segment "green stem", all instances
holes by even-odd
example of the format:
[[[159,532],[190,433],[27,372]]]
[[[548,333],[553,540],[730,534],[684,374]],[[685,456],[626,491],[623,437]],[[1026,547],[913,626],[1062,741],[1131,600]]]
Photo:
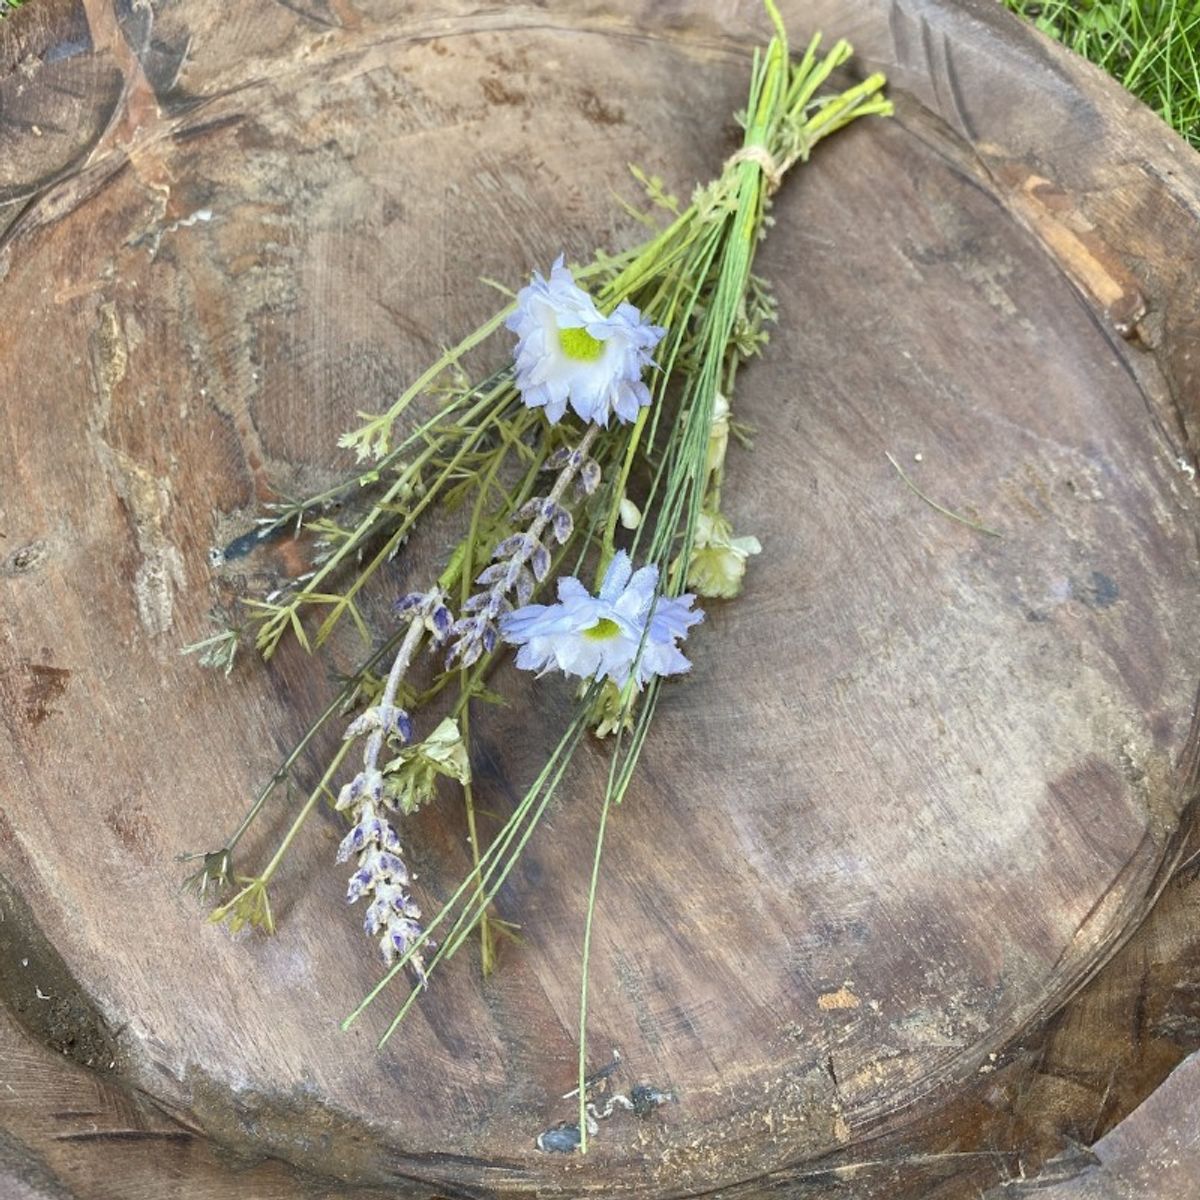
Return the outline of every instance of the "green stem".
[[[287,778],[296,762],[316,735],[330,718],[338,713],[358,688],[362,677],[387,656],[404,635],[398,631],[365,660],[350,679],[302,736],[265,786],[260,790],[232,836],[225,845],[225,849],[232,851],[255,819],[272,791]]]
[[[352,742],[342,742],[320,781],[312,792],[297,816],[271,859],[258,878],[262,884],[269,882],[304,823],[326,791],[330,782],[340,767],[351,747]]]
[[[640,409],[627,443],[625,453],[602,537],[600,557],[596,573],[597,582],[602,579],[609,563],[614,555],[615,530],[619,516],[620,505],[623,499],[636,452],[643,431],[646,425],[650,409],[648,407]]]
[[[587,1053],[586,1027],[588,1006],[589,967],[593,922],[603,845],[613,792],[611,786],[606,789],[595,845],[589,888],[583,940],[579,1016],[579,1042],[578,1067],[580,1154],[587,1152],[587,1089],[586,1085],[587,1071],[586,1057]],[[614,754],[613,765],[617,761]]]
[[[251,880],[233,897],[225,904],[217,908],[211,915],[210,920],[216,923],[223,921],[235,911],[243,899],[256,891],[265,896],[267,886],[301,828],[324,793],[329,783],[349,751],[351,743],[343,742],[319,783],[295,818],[273,856],[260,875]],[[267,927],[269,932],[274,931],[268,908]]]

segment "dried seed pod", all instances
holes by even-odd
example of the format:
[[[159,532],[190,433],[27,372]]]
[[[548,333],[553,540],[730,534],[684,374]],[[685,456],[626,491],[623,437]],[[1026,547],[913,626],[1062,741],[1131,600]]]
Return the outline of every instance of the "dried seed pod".
[[[574,527],[573,520],[569,511],[563,507],[558,506],[552,518],[552,528],[554,536],[560,545],[565,544],[572,534]]]
[[[530,557],[530,565],[536,579],[540,582],[545,578],[551,568],[551,555],[544,545],[538,542]]]
[[[511,563],[507,560],[494,563],[483,570],[475,579],[475,583],[481,586],[490,587],[504,579],[510,569]]]
[[[493,559],[497,560],[508,559],[519,555],[523,557],[526,551],[528,534],[518,533],[505,538],[498,544],[493,552]]]
[[[584,495],[589,495],[593,494],[601,482],[602,474],[599,463],[594,458],[588,458],[581,467],[577,483],[577,490]]]
[[[532,597],[536,584],[533,576],[527,567],[522,567],[516,579],[515,587],[518,606],[523,606],[528,603]]]

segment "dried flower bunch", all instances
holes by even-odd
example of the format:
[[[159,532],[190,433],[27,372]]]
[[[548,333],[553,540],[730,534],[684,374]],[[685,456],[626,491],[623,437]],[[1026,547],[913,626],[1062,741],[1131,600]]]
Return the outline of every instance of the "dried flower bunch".
[[[494,963],[492,903],[554,795],[585,732],[608,736],[613,760],[600,814],[586,913],[580,1012],[580,1149],[586,1148],[586,965],[605,825],[628,786],[666,679],[690,669],[683,648],[707,601],[736,597],[758,541],[735,533],[720,507],[729,441],[740,436],[732,410],[738,367],[764,347],[776,310],[764,283],[751,273],[755,250],[768,229],[770,197],[788,168],[807,159],[815,143],[861,116],[890,113],[878,74],[835,94],[816,94],[851,51],[843,41],[819,57],[819,35],[793,63],[778,12],[765,0],[776,34],[752,65],[743,147],[682,207],[657,178],[634,172],[667,222],[642,245],[572,270],[560,257],[501,310],[432,365],[387,410],[340,439],[366,466],[332,491],[280,506],[260,524],[262,537],[295,523],[316,531],[320,550],[312,570],[273,594],[248,602],[248,620],[194,646],[206,663],[229,670],[241,640],[251,638],[266,659],[289,633],[315,652],[347,616],[370,643],[358,596],[397,553],[427,509],[464,512],[465,529],[438,580],[396,602],[397,626],[351,677],[255,800],[241,825],[223,847],[206,855],[194,878],[201,888],[231,883],[234,849],[271,794],[293,776],[316,732],[357,709],[340,744],[267,865],[215,911],[213,919],[274,930],[267,885],[310,814],[331,791],[352,751],[361,763],[333,801],[351,822],[336,857],[352,865],[346,899],[365,902],[364,929],[380,948],[388,971],[346,1023],[353,1021],[406,968],[413,986],[384,1036],[389,1036],[440,965],[478,930],[485,973]],[[495,700],[485,682],[512,647],[518,669],[578,678],[578,702],[558,744],[489,846],[477,843],[470,768],[470,706]],[[424,919],[403,855],[402,818],[434,798],[439,777],[451,781],[464,795],[475,868],[438,912]],[[504,328],[517,337],[508,363],[479,383],[464,378],[463,357]],[[343,525],[327,515],[330,500],[366,494],[371,501],[358,520]],[[414,424],[407,415],[417,398],[439,397],[433,416]],[[425,712],[444,691],[454,697],[438,720]]]

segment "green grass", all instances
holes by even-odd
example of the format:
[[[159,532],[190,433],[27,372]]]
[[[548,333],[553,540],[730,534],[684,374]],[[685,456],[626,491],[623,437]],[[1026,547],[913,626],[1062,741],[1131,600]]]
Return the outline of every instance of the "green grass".
[[[1103,68],[1158,114],[1194,147],[1200,150],[1200,0],[1002,0],[1009,9],[1031,20],[1039,29]]]

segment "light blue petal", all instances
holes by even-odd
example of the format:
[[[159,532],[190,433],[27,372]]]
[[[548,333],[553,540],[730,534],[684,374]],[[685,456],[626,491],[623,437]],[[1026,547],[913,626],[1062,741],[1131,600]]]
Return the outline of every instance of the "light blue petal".
[[[685,639],[690,628],[704,620],[704,611],[691,609],[696,597],[691,593],[677,598],[660,597],[651,617],[650,630],[650,639],[659,643],[678,638]]]
[[[570,576],[562,576],[557,583],[557,595],[561,602],[584,599],[591,599],[590,594],[582,583],[577,578]]]
[[[614,556],[607,569],[599,593],[600,599],[604,600],[611,604],[615,604],[629,580],[632,572],[632,563],[626,551],[620,549]]]

